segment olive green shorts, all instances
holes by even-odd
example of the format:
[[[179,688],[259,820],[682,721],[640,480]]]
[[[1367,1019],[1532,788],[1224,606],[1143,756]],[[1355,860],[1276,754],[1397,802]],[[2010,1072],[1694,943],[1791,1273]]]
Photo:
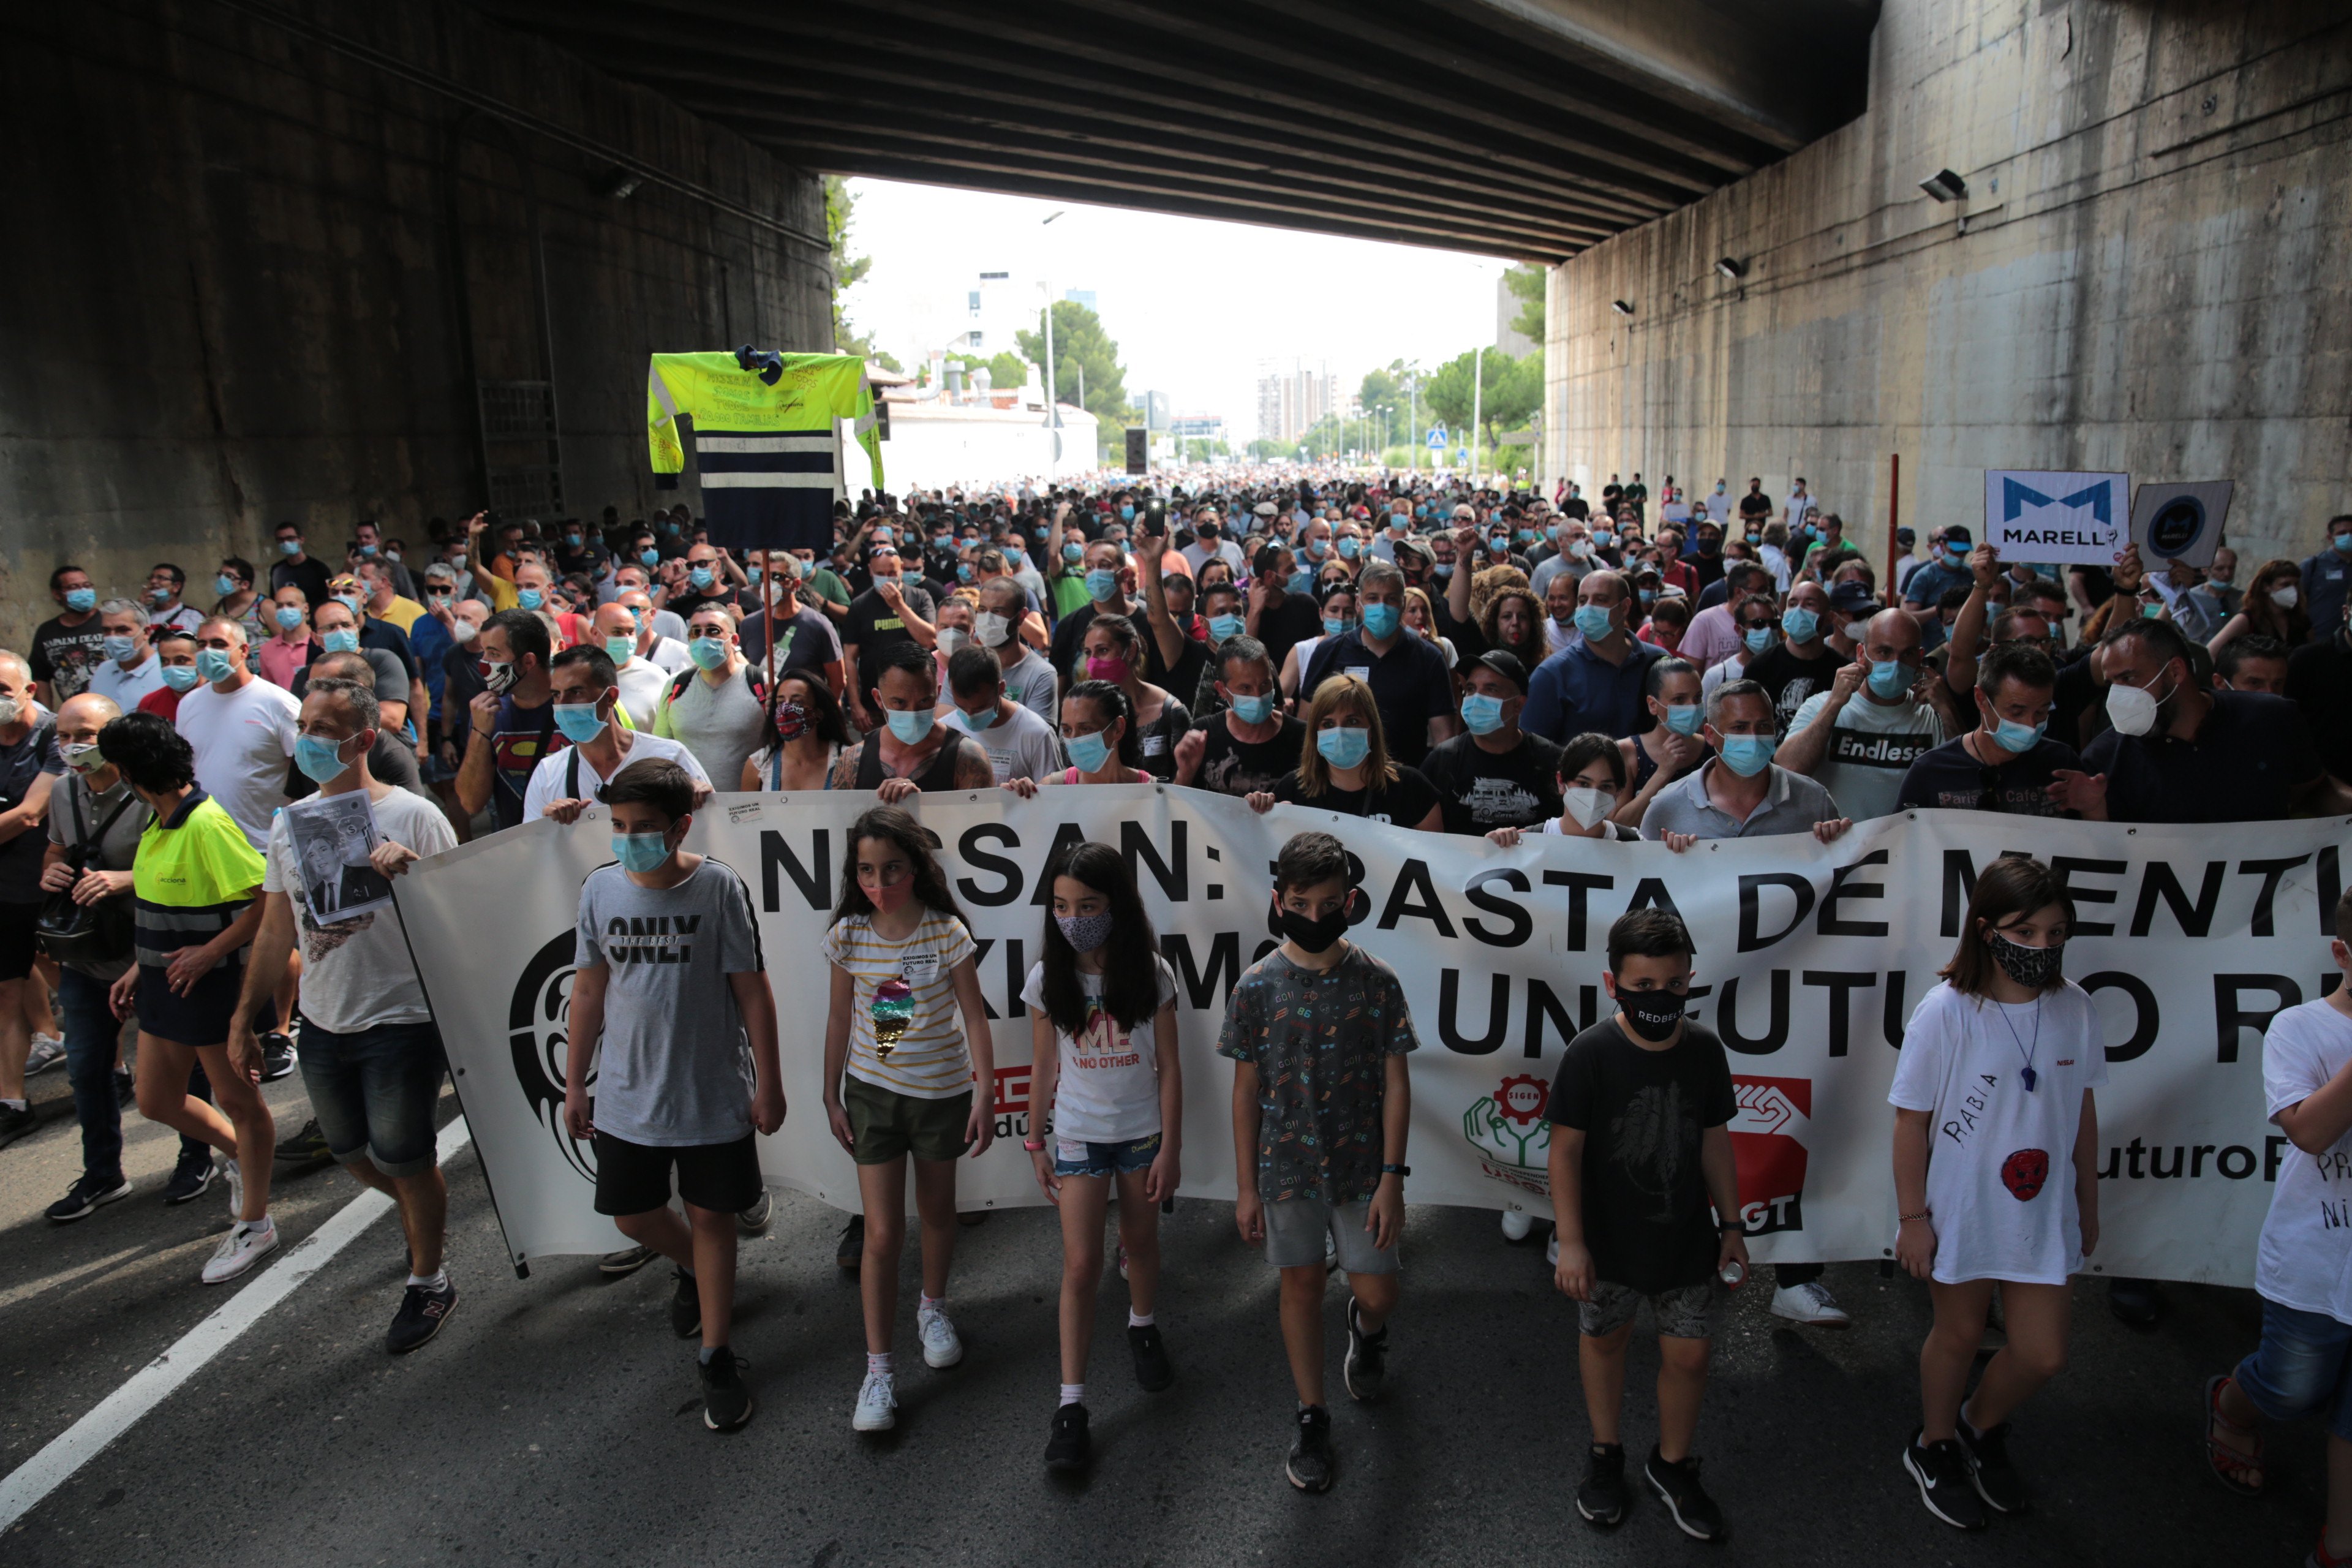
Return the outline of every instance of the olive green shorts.
[[[843,1101],[852,1127],[854,1161],[862,1165],[891,1163],[908,1154],[919,1160],[955,1160],[971,1147],[965,1133],[973,1098],[970,1089],[942,1100],[910,1096],[851,1077],[845,1078]]]

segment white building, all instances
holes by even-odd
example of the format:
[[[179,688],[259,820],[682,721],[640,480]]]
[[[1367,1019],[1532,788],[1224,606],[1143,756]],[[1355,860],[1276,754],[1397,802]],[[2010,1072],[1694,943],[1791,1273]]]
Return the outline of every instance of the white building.
[[[948,393],[936,376],[930,388],[919,391],[909,382],[876,370],[870,375],[888,411],[889,433],[881,445],[887,490],[902,495],[911,490],[992,485],[1087,471],[1097,466],[1098,433],[1096,416],[1066,403],[1061,409],[1061,457],[1055,462],[1040,391],[1034,380],[1028,387]],[[874,485],[864,450],[854,439],[843,440],[844,487],[850,495]]]

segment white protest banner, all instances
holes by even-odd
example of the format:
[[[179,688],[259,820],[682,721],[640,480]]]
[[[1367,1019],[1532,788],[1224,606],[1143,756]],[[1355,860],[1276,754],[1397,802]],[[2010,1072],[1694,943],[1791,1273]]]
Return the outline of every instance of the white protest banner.
[[[2002,561],[2112,566],[2126,545],[2130,510],[2130,476],[2122,473],[1986,470],[1985,475],[1985,531],[1979,542],[1992,545]]]
[[[2134,495],[2130,539],[2139,548],[2143,563],[2153,571],[2162,563],[2174,560],[2199,569],[2209,566],[2222,542],[2226,518],[2234,488],[2232,481],[2141,483]]]
[[[1895,1233],[1888,1089],[1905,1022],[1950,955],[1974,872],[2004,850],[2036,854],[2068,877],[2080,913],[2065,969],[2098,1003],[2113,1082],[2099,1097],[2104,1236],[2092,1268],[2125,1275],[2245,1284],[2284,1138],[2263,1118],[2260,1034],[2278,1009],[2320,994],[2334,978],[2326,930],[2342,883],[2342,820],[2172,828],[1918,811],[1863,824],[1829,847],[1801,837],[1703,843],[1686,851],[1532,835],[1515,849],[1282,806],[1261,817],[1236,800],[1183,789],[1135,785],[921,795],[918,803],[979,946],[978,971],[994,1024],[999,1143],[961,1169],[965,1206],[1042,1202],[1018,1140],[1029,1131],[1029,1021],[1017,999],[1045,916],[1042,873],[1058,844],[1092,837],[1124,850],[1176,975],[1185,1087],[1183,1192],[1206,1198],[1233,1196],[1229,1065],[1213,1053],[1230,986],[1266,947],[1271,860],[1287,836],[1311,827],[1335,831],[1360,862],[1369,909],[1350,935],[1400,972],[1417,1027],[1409,1202],[1549,1211],[1543,1105],[1568,1039],[1607,1014],[1601,979],[1609,924],[1631,907],[1670,905],[1691,924],[1698,954],[1693,1016],[1726,1039],[1741,1110],[1733,1125],[1745,1215],[1759,1258],[1794,1261],[1884,1257]],[[616,1233],[591,1209],[593,1155],[561,1130],[563,1034],[579,880],[608,856],[609,820],[599,807],[568,828],[545,821],[433,858],[404,878],[398,896],[517,1265],[541,1255],[608,1251]],[[854,1166],[825,1129],[820,1079],[829,971],[818,952],[866,794],[723,795],[698,818],[687,845],[733,865],[754,893],[780,1017],[789,1119],[761,1147],[770,1180],[845,1208],[856,1205]]]

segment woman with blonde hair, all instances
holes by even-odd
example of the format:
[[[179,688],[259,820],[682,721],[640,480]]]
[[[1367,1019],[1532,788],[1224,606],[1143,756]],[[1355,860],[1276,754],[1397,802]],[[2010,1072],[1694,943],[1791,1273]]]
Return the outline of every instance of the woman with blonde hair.
[[[1435,629],[1435,614],[1433,601],[1424,588],[1413,586],[1406,588],[1402,619],[1403,625],[1439,648],[1450,671],[1457,661],[1456,651],[1451,640],[1440,636]]]
[[[1352,674],[1328,677],[1307,703],[1302,718],[1307,736],[1298,766],[1277,781],[1273,791],[1250,794],[1246,798],[1253,809],[1263,813],[1276,803],[1296,804],[1432,832],[1444,831],[1439,793],[1417,769],[1391,761],[1379,710],[1368,683]]]

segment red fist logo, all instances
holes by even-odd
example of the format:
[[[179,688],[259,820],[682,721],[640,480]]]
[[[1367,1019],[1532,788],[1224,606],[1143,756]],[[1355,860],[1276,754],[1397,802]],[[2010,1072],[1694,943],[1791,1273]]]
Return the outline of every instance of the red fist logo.
[[[2004,1186],[2021,1202],[2030,1202],[2039,1194],[2048,1178],[2051,1160],[2046,1152],[2037,1149],[2022,1149],[2012,1153],[2003,1162],[2000,1174]]]

